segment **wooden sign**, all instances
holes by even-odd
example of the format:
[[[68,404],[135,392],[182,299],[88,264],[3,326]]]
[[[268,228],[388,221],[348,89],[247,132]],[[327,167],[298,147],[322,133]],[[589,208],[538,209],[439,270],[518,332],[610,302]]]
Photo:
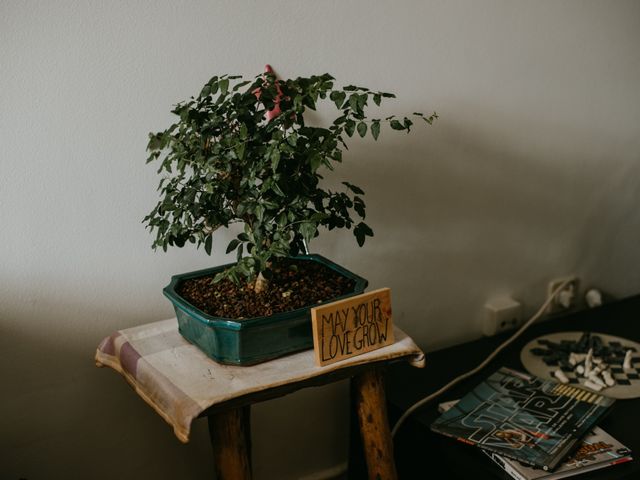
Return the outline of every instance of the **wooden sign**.
[[[320,366],[327,365],[338,361],[374,350],[393,343],[393,327],[390,292],[390,288],[384,288],[317,307],[311,309],[312,325],[316,363]]]

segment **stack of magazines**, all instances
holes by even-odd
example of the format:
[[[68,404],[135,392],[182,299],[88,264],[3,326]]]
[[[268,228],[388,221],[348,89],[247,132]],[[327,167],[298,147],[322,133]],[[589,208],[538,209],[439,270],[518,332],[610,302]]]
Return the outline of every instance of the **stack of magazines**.
[[[545,380],[506,368],[501,368],[458,401],[446,402],[440,405],[441,415],[430,427],[434,431],[480,447],[496,463],[514,478],[520,480],[554,480],[632,460],[631,451],[596,425],[610,409],[614,400],[601,395],[549,380]]]

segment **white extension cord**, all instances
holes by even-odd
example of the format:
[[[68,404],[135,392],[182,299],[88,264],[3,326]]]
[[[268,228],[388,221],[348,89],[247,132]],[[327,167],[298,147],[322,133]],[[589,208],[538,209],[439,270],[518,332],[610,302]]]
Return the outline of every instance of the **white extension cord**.
[[[556,297],[572,280],[568,280],[557,287],[542,305],[536,313],[526,322],[508,339],[504,342],[495,350],[481,363],[478,366],[454,379],[440,389],[428,396],[420,400],[407,409],[403,415],[398,419],[393,428],[391,433],[393,437],[407,418],[418,409],[427,403],[440,395],[461,381],[477,373],[490,363],[497,355],[515,340],[532,324],[537,320],[546,312],[547,308]]]

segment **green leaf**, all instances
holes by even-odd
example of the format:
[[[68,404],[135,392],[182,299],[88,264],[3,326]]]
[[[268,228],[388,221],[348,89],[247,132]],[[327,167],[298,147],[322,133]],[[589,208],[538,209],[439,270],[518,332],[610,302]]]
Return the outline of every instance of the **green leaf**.
[[[365,212],[365,204],[363,200],[359,197],[355,196],[357,197],[354,197],[354,209],[359,216],[364,219],[366,215]]]
[[[285,194],[280,187],[277,182],[274,182],[271,187],[272,191],[274,191],[277,195],[281,197],[285,197]]]
[[[347,118],[347,116],[345,115],[343,115],[337,118],[333,121],[333,125],[335,125],[337,126],[341,124],[346,122]]]
[[[351,109],[352,110],[357,112],[360,110],[359,105],[359,95],[355,93],[354,93],[350,95],[349,100],[349,105]]]
[[[279,149],[275,148],[272,150],[271,157],[271,167],[272,171],[276,171],[280,161],[281,155]]]
[[[237,247],[240,243],[240,241],[236,239],[233,239],[228,245],[226,249],[226,253],[228,254],[237,248]]]
[[[355,125],[356,127],[355,121],[354,121],[350,119],[346,121],[345,126],[345,131],[349,137],[352,137],[355,131]]]
[[[309,96],[307,95],[303,97],[303,103],[304,105],[312,110],[316,110],[316,106],[314,100]]]
[[[245,152],[246,148],[246,144],[245,142],[241,142],[236,145],[236,147],[235,151],[238,159],[240,160],[244,159]]]
[[[365,107],[367,103],[368,95],[366,94],[362,94],[358,96],[358,100],[357,105],[358,107],[358,111],[363,112],[364,108]]]
[[[312,222],[319,223],[327,219],[330,216],[326,213],[321,212],[317,212],[312,215],[310,219]]]
[[[228,274],[226,271],[224,271],[216,274],[213,279],[213,283],[217,283],[226,278],[227,278]]]
[[[234,268],[234,273],[239,274],[246,278],[250,276],[250,273],[247,268],[243,263],[237,263],[235,267]],[[234,283],[236,283],[240,280],[236,277],[232,273],[231,278]]]
[[[374,103],[378,106],[380,106],[381,102],[381,94],[377,93],[373,95],[373,99]]]
[[[311,169],[314,173],[320,166],[322,162],[322,158],[318,153],[314,153],[310,158],[309,160],[311,168]]]
[[[233,87],[232,91],[234,91],[234,92],[238,90],[244,86],[245,86],[251,83],[250,81],[244,81],[237,84]]]
[[[261,223],[263,222],[265,210],[265,207],[261,205],[258,205],[255,210],[256,219]]]
[[[346,182],[342,182],[345,186],[354,193],[357,194],[362,195],[365,193],[362,189],[357,186],[345,181]]]
[[[373,237],[373,232],[369,226],[362,222],[360,222],[354,229],[354,234],[356,237],[357,242],[360,247],[364,246],[366,236],[370,236]]]
[[[286,257],[289,253],[289,249],[287,244],[284,244],[280,242],[275,242],[270,246],[270,251],[277,256],[282,257]]]
[[[211,88],[208,84],[204,86],[200,93],[199,97],[201,98],[209,96],[210,92],[211,94]]]
[[[332,91],[330,95],[330,99],[335,103],[336,107],[336,108],[341,109],[346,97],[346,93],[339,91]]]
[[[365,136],[367,132],[367,124],[364,122],[359,122],[357,126],[357,130],[360,136],[361,137],[365,137]]]
[[[205,240],[204,246],[206,254],[210,255],[212,250],[212,236],[210,235],[208,235]]]
[[[373,121],[371,125],[371,133],[374,139],[377,140],[379,136],[380,132],[380,122],[378,121]]]
[[[395,130],[404,130],[405,128],[402,124],[402,123],[395,119],[390,122],[390,124],[391,128]]]
[[[227,94],[229,85],[229,81],[226,77],[225,79],[222,79],[219,81],[219,85],[220,91],[223,96]]]
[[[299,229],[300,232],[306,241],[309,242],[314,238],[317,228],[315,224],[311,222],[304,222],[300,224]]]
[[[210,92],[213,96],[214,95],[218,92],[219,86],[219,84],[217,80],[217,77],[213,77],[213,79],[209,82],[210,86]]]

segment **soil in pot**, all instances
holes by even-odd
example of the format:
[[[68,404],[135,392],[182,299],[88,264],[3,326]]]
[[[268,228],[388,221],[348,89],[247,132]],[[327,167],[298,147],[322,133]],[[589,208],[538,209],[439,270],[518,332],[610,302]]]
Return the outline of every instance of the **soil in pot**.
[[[251,285],[241,284],[237,285],[228,279],[213,284],[213,276],[206,276],[185,280],[177,286],[176,292],[190,303],[207,314],[219,317],[239,319],[268,316],[317,304],[353,292],[354,281],[343,276],[331,268],[314,261],[288,258],[274,260],[271,268],[273,275],[266,289],[257,295]]]

